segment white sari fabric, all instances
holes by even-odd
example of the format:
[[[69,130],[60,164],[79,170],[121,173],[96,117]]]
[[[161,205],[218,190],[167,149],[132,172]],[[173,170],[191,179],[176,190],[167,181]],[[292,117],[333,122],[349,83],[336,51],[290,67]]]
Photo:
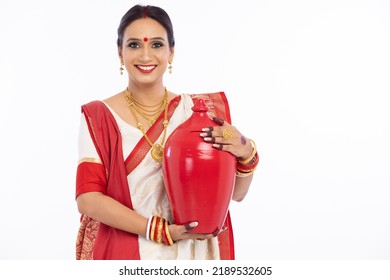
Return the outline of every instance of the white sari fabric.
[[[149,152],[141,162],[127,177],[133,207],[136,212],[147,218],[153,215],[160,216],[173,223],[173,218],[164,185],[161,164],[157,163],[151,156]],[[165,260],[180,259],[184,260],[195,259],[199,260],[210,259],[219,259],[218,237],[207,240],[181,240],[177,242],[172,246],[162,245],[139,236],[138,238],[140,254],[141,259],[160,260]],[[122,136],[123,150],[124,159],[126,158],[134,148],[143,135],[138,129],[128,124],[122,119],[106,104],[116,120]],[[193,103],[192,99],[189,95],[183,94],[177,107],[170,120],[167,130],[167,137],[183,122],[191,116]],[[79,153],[79,159],[86,158],[94,158],[99,159],[87,126],[84,116],[82,116],[80,130]],[[162,135],[156,142],[160,143]]]

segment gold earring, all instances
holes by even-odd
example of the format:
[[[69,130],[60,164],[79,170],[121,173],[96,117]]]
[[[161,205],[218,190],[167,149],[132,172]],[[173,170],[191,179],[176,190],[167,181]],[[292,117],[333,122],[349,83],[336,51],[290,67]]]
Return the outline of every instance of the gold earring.
[[[173,70],[172,63],[173,62],[169,62],[169,68],[168,66],[169,72],[169,74],[172,74],[172,68]]]
[[[120,71],[120,75],[123,75],[124,68],[123,67],[124,63],[122,62],[121,61],[121,65],[119,69]]]

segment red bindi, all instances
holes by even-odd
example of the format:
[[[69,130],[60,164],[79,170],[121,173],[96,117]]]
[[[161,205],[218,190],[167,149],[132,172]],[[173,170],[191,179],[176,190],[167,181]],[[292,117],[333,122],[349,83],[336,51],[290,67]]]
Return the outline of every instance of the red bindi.
[[[145,42],[149,41],[148,40],[148,38],[146,37],[142,40]]]

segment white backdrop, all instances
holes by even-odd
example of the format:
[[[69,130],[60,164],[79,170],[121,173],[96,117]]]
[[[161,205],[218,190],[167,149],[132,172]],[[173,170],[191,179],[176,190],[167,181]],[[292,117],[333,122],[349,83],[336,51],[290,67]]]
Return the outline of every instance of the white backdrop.
[[[177,45],[173,73],[164,79],[168,89],[177,93],[195,93],[225,91],[229,99],[234,124],[246,135],[256,141],[261,155],[261,162],[247,198],[241,203],[232,202],[231,210],[235,233],[237,259],[390,259],[390,126],[390,81],[390,2],[385,0],[269,1],[250,0],[232,1],[147,1],[164,8],[170,15],[174,25]],[[138,1],[104,1],[80,0],[54,1],[0,0],[0,165],[0,259],[74,259],[74,248],[79,216],[74,198],[78,129],[81,105],[95,99],[102,99],[122,90],[126,84],[126,78],[119,75],[119,63],[116,50],[116,29],[123,14]]]

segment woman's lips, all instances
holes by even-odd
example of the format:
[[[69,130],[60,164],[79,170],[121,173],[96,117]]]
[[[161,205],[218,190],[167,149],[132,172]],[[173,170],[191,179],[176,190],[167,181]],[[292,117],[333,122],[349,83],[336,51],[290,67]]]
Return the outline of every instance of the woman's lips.
[[[150,73],[158,66],[154,65],[136,65],[136,67],[140,72],[145,73]]]

